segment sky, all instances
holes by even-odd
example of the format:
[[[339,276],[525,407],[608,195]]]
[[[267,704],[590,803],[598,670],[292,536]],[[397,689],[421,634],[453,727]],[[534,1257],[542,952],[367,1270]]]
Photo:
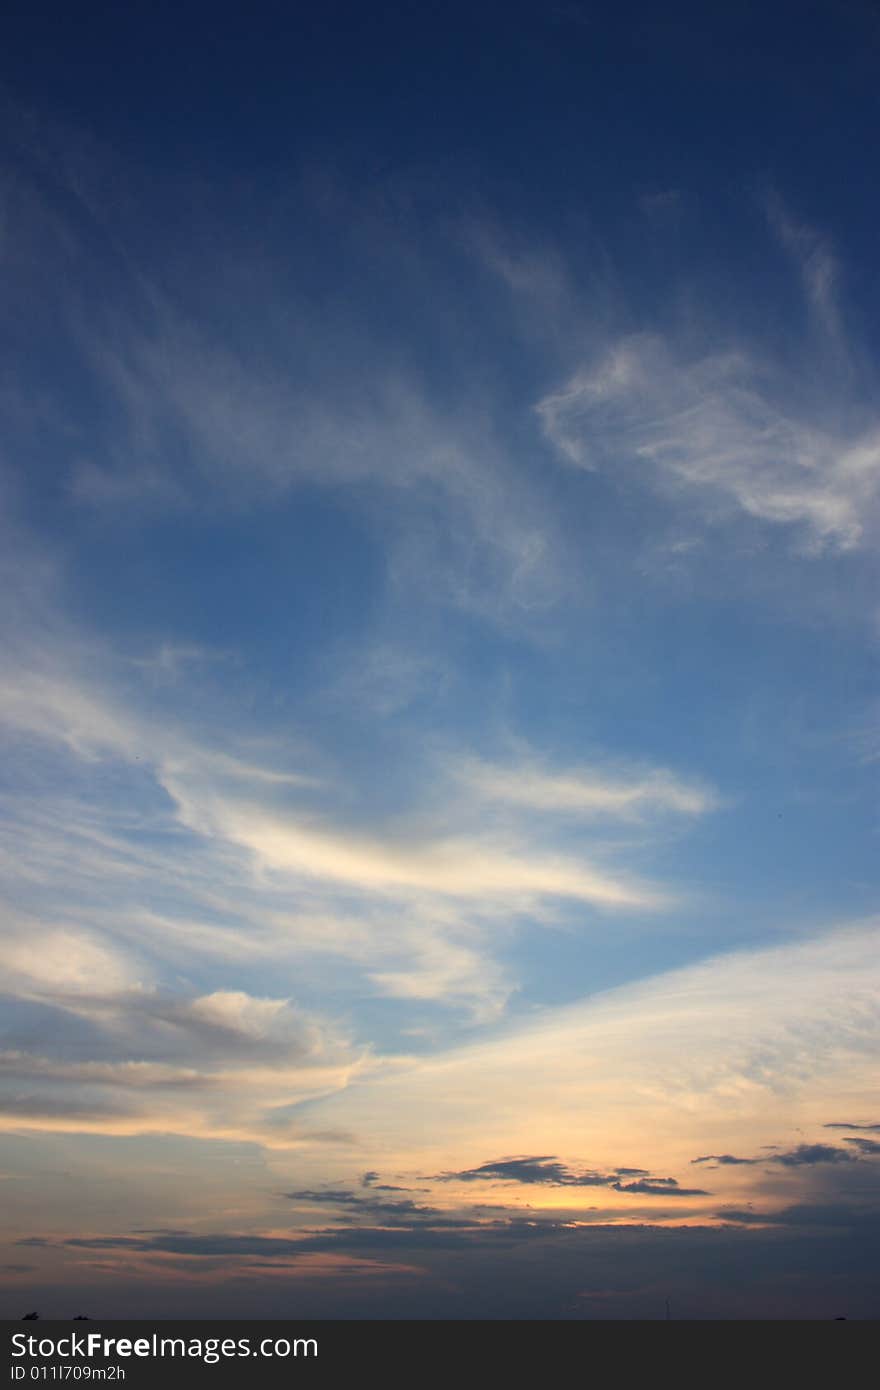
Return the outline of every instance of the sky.
[[[578,3],[145,5],[10,5],[0,57],[0,571],[0,1314],[67,1317],[660,1318],[773,1318],[877,1317],[880,1304],[880,978],[878,874],[880,419],[874,141],[880,110],[880,11],[871,3]]]

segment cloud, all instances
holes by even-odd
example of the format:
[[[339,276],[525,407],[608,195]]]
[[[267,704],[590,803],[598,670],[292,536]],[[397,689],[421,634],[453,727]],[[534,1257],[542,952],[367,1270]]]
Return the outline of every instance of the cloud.
[[[443,1002],[448,1006],[465,1007],[475,1022],[489,1022],[501,1015],[515,987],[514,979],[505,967],[493,959],[485,945],[482,950],[450,933],[449,928],[441,922],[433,925],[429,915],[421,918],[422,931],[416,918],[413,922],[412,939],[407,943],[401,942],[406,958],[394,968],[387,964],[380,968],[374,959],[367,972],[368,981],[384,996],[402,1000]]]
[[[800,1144],[795,1149],[770,1156],[768,1161],[790,1167],[799,1167],[818,1164],[854,1162],[854,1155],[845,1150],[832,1146],[820,1144]]]
[[[824,1128],[835,1129],[840,1129],[864,1131],[880,1131],[880,1123],[864,1124],[860,1124],[841,1122],[831,1122],[825,1124]]]
[[[374,991],[400,1000],[437,1000],[484,1020],[498,1015],[517,983],[493,955],[492,940],[518,912],[540,921],[563,901],[607,911],[660,911],[673,905],[674,893],[611,863],[606,846],[599,865],[588,850],[560,851],[549,831],[538,836],[527,804],[487,814],[484,789],[428,779],[435,803],[405,808],[381,822],[341,824],[338,807],[353,791],[311,771],[318,754],[302,745],[299,767],[286,749],[280,767],[268,736],[261,747],[227,735],[225,749],[197,737],[172,719],[160,719],[143,687],[127,688],[122,675],[86,678],[83,653],[69,637],[51,666],[34,673],[27,663],[11,664],[0,700],[0,720],[8,729],[27,732],[74,759],[63,771],[75,788],[78,762],[116,765],[119,788],[130,778],[129,795],[96,802],[92,777],[82,798],[69,794],[67,804],[21,800],[10,820],[9,874],[45,882],[49,863],[77,890],[92,919],[108,917],[108,931],[146,937],[153,951],[204,952],[235,958],[280,951],[342,956],[362,972]],[[695,811],[703,794],[665,774],[647,775],[647,785],[592,786],[610,818],[631,804],[656,803]],[[128,912],[109,914],[97,883],[108,878],[170,885],[180,904],[174,914],[141,905],[127,929]]]
[[[680,1188],[676,1180],[671,1178],[652,1178],[645,1169],[619,1168],[610,1173],[591,1171],[577,1173],[550,1155],[490,1161],[471,1169],[437,1175],[440,1181],[449,1182],[499,1181],[559,1188],[585,1188],[606,1187],[619,1192],[646,1195],[664,1195],[688,1197],[710,1195],[702,1190]],[[630,1182],[624,1182],[623,1178],[634,1174],[643,1175]]]
[[[161,642],[153,655],[129,658],[131,664],[144,672],[157,682],[176,682],[189,668],[218,663],[228,663],[234,661],[234,654],[216,651],[202,645],[190,643]]]
[[[326,696],[343,710],[357,709],[359,716],[370,715],[389,720],[421,702],[435,699],[454,683],[454,673],[436,652],[418,647],[414,649],[399,642],[385,640],[365,644],[362,650],[346,647],[338,664],[340,668]]]
[[[457,764],[456,774],[469,790],[482,799],[548,813],[614,819],[635,819],[653,812],[701,816],[717,806],[716,794],[703,785],[685,782],[663,769],[650,769],[629,777],[612,777],[589,769],[577,768],[561,772],[549,772],[533,762],[496,764],[470,759]]]
[[[306,1189],[282,1193],[284,1197],[300,1205],[336,1208],[340,1209],[334,1220],[345,1221],[369,1218],[383,1227],[400,1228],[414,1228],[432,1230],[481,1228],[486,1221],[451,1212],[406,1198],[390,1200],[345,1189]]]
[[[14,1007],[7,1007],[6,1046],[0,1053],[0,1122],[5,1128],[123,1135],[176,1133],[205,1138],[248,1139],[270,1147],[295,1144],[302,1128],[297,1115],[298,1105],[346,1085],[368,1057],[333,1020],[301,1009],[288,998],[255,997],[241,990],[219,990],[189,996],[136,981],[123,953],[115,953],[111,973],[89,943],[71,931],[63,936],[63,971],[54,959],[43,974],[37,936],[29,975],[19,980]],[[14,958],[15,941],[8,938],[3,951]]]
[[[842,325],[836,297],[836,289],[840,274],[840,266],[825,238],[816,229],[794,220],[777,193],[771,191],[766,200],[768,220],[780,243],[793,258],[799,268],[809,306],[824,330],[833,339],[842,340]]]
[[[19,1129],[38,1128],[100,1132],[106,1128],[107,1133],[125,1132],[126,1125],[138,1124],[133,1118],[134,1107],[124,1095],[104,1101],[88,1095],[50,1095],[29,1093],[0,1096],[0,1120],[6,1128]]]
[[[859,1152],[865,1155],[875,1155],[880,1154],[880,1141],[861,1137],[846,1137],[844,1142],[849,1144],[857,1148]]]
[[[112,995],[139,988],[146,984],[145,973],[123,952],[96,933],[42,923],[21,913],[0,922],[0,953],[7,992],[18,992],[24,998],[51,998],[75,1008],[78,1001],[101,995]]]
[[[629,462],[644,468],[650,481],[671,483],[716,508],[724,502],[762,522],[799,528],[810,551],[854,549],[867,543],[873,534],[880,494],[880,421],[859,421],[859,412],[842,409],[836,424],[810,419],[809,410],[797,404],[797,392],[747,352],[737,350],[688,359],[657,335],[644,334],[620,340],[593,366],[576,371],[563,386],[541,399],[536,408],[545,436],[569,465],[584,469],[618,468]]]
[[[717,1215],[724,1220],[744,1225],[789,1226],[802,1227],[831,1227],[845,1229],[866,1229],[873,1239],[877,1225],[880,1221],[880,1209],[868,1209],[845,1202],[811,1202],[793,1204],[773,1210],[756,1210],[750,1208],[723,1207]]]
[[[473,1182],[482,1180],[514,1182],[524,1184],[539,1184],[557,1187],[566,1186],[604,1186],[612,1183],[615,1177],[594,1172],[577,1174],[552,1156],[505,1159],[486,1162],[475,1168],[438,1175],[441,1181]]]
[[[372,893],[427,892],[448,897],[497,899],[537,896],[570,897],[605,908],[654,908],[664,905],[663,894],[562,855],[536,855],[524,845],[504,845],[490,838],[472,839],[452,834],[421,842],[401,838],[381,840],[356,832],[345,833],[288,815],[274,814],[255,803],[195,791],[173,775],[166,778],[166,785],[177,802],[182,822],[199,833],[217,835],[250,851],[267,868],[348,885]]]
[[[176,246],[185,268],[178,286],[169,285],[168,262],[131,254],[140,231],[126,227],[125,212],[94,193],[95,172],[155,206],[177,206],[184,193],[173,177],[144,181],[108,149],[35,115],[10,112],[13,126],[32,126],[22,144],[9,212],[18,246],[40,248],[26,257],[27,324],[51,314],[54,353],[63,367],[34,384],[24,367],[14,385],[23,422],[13,436],[29,450],[35,437],[58,459],[73,512],[95,511],[106,516],[228,515],[243,506],[275,507],[301,490],[318,488],[329,502],[358,500],[356,525],[375,542],[389,591],[521,629],[572,591],[562,530],[542,491],[514,461],[487,394],[467,372],[448,394],[449,373],[420,363],[422,335],[437,328],[435,265],[424,264],[386,208],[377,236],[377,205],[336,187],[345,204],[346,266],[354,289],[317,308],[310,284],[291,272],[289,235],[272,244],[230,224],[227,192],[205,186],[206,207],[216,195],[236,251],[217,245],[215,217],[190,217],[187,243]],[[382,263],[396,282],[402,275],[419,308],[410,331],[391,333],[357,304],[359,281]],[[295,223],[295,262],[326,254],[328,220],[303,182],[294,181],[301,201]],[[545,279],[533,253],[507,258],[513,279]],[[66,392],[69,372],[85,410],[70,410]],[[40,267],[47,262],[69,270],[48,282]],[[175,658],[152,674],[174,677]]]
[[[104,698],[97,697],[81,684],[57,676],[53,671],[9,670],[0,683],[0,717],[3,723],[20,731],[63,742],[79,757],[94,758],[110,754],[131,756],[138,739],[136,725],[131,717],[120,713]]]
[[[16,1245],[78,1251],[115,1251],[125,1256],[154,1255],[178,1255],[194,1259],[250,1260],[255,1257],[286,1262],[299,1260],[317,1252],[376,1251],[401,1249],[422,1250],[440,1249],[479,1250],[482,1246],[513,1245],[523,1241],[546,1238],[562,1228],[558,1222],[523,1218],[476,1222],[463,1218],[457,1221],[406,1223],[399,1226],[354,1226],[311,1233],[306,1231],[289,1237],[262,1234],[174,1232],[149,1236],[104,1235],[47,1241],[33,1238],[16,1241]]]
[[[731,1206],[722,1208],[715,1214],[721,1220],[742,1225],[766,1225],[773,1221],[773,1216],[754,1210],[750,1207],[740,1208]]]
[[[197,1023],[204,1023],[211,1029],[252,1040],[265,1038],[277,1023],[279,1016],[289,1006],[289,1000],[279,999],[254,999],[241,991],[216,991],[194,1000],[189,1007],[192,1016]]]
[[[350,1190],[327,1188],[329,1189],[305,1189],[282,1193],[285,1198],[302,1203],[314,1203],[322,1206],[333,1205],[345,1205],[353,1207],[361,1206],[367,1200],[357,1193]],[[376,1205],[372,1201],[368,1205]]]
[[[271,506],[302,487],[319,487],[330,496],[356,489],[375,500],[360,511],[360,522],[379,535],[390,585],[414,588],[436,600],[504,623],[552,606],[566,589],[564,549],[553,515],[523,473],[513,469],[481,403],[461,400],[455,409],[439,409],[416,374],[405,370],[378,344],[369,344],[353,371],[325,322],[313,321],[310,355],[321,360],[311,371],[298,359],[267,362],[264,345],[272,337],[271,310],[252,302],[248,307],[249,328],[235,343],[220,340],[207,324],[184,320],[154,287],[148,297],[138,297],[138,313],[115,309],[78,326],[76,348],[117,424],[99,458],[78,463],[72,482],[73,495],[81,504],[104,510],[190,510],[209,494],[214,507],[245,502]],[[174,440],[175,470],[168,469],[168,440]]]
[[[533,244],[515,243],[508,233],[486,220],[471,219],[462,225],[463,242],[483,267],[500,280],[514,296],[530,301],[546,317],[564,310],[573,289],[570,276],[561,257],[549,247],[536,248]]]
[[[511,991],[503,970],[480,949],[479,933],[451,928],[443,902],[458,899],[471,910],[497,912],[505,905],[534,906],[541,898],[567,898],[605,909],[658,910],[669,905],[671,894],[619,870],[597,867],[586,858],[537,848],[526,824],[451,831],[441,824],[428,835],[392,827],[383,835],[331,824],[311,806],[283,808],[274,793],[313,798],[317,790],[327,794],[312,775],[258,766],[253,760],[197,744],[182,730],[158,727],[151,718],[114,714],[114,703],[91,693],[81,697],[79,686],[61,678],[44,682],[42,703],[27,689],[4,709],[7,722],[20,728],[22,722],[45,738],[64,742],[83,758],[115,756],[147,775],[173,800],[175,823],[217,854],[244,850],[259,874],[272,876],[277,890],[285,881],[329,893],[354,891],[379,909],[387,899],[403,898],[420,919],[422,931],[413,931],[406,965],[375,960],[369,977],[382,992],[397,998],[471,1000],[478,1013],[497,1011]],[[351,956],[365,932],[363,917],[337,943]],[[463,817],[457,802],[448,817],[463,822],[477,818],[477,807]],[[402,942],[401,925],[389,933],[383,922],[381,941]],[[104,837],[102,853],[118,842],[116,813],[111,834]],[[322,928],[319,939],[322,950],[333,949],[333,935]],[[373,944],[380,938],[366,931]]]
[[[835,1164],[852,1162],[856,1155],[838,1147],[819,1143],[802,1143],[793,1149],[781,1152],[769,1152],[760,1157],[748,1158],[738,1157],[728,1154],[703,1156],[690,1161],[695,1164],[713,1162],[721,1166],[752,1166],[763,1163],[774,1163],[790,1168],[799,1168],[822,1164]],[[844,1141],[857,1147],[865,1154],[880,1152],[880,1142],[861,1138],[848,1138]],[[772,1150],[776,1146],[765,1146]]]
[[[228,1271],[232,1265],[239,1276],[256,1269],[275,1267],[309,1280],[326,1280],[337,1284],[349,1278],[402,1277],[411,1280],[423,1272],[417,1267],[369,1259],[341,1251],[331,1237],[303,1237],[289,1239],[275,1235],[228,1233],[203,1234],[181,1231],[142,1237],[105,1235],[90,1237],[74,1237],[55,1243],[51,1248],[56,1252],[69,1251],[79,1253],[108,1252],[121,1258],[113,1267],[117,1275],[145,1257],[160,1256],[156,1271],[166,1279],[173,1278],[174,1267],[166,1257],[175,1256],[185,1261],[216,1262]],[[380,1231],[370,1243],[379,1249],[383,1243]],[[332,1252],[333,1258],[315,1259],[316,1252]],[[34,1241],[20,1241],[22,1245],[33,1245]]]
[[[641,1179],[628,1183],[618,1183],[612,1184],[618,1191],[643,1195],[682,1198],[702,1197],[712,1195],[705,1190],[681,1188],[675,1179],[669,1178],[662,1179]]]
[[[205,1078],[196,1068],[185,1068],[166,1063],[139,1061],[70,1061],[15,1049],[0,1051],[0,1077],[23,1079],[118,1086],[124,1090],[173,1086],[199,1086],[205,1084]]]
[[[722,1154],[720,1155],[706,1155],[690,1160],[694,1164],[699,1164],[711,1162],[724,1166],[753,1165],[761,1160],[738,1157],[728,1154]]]

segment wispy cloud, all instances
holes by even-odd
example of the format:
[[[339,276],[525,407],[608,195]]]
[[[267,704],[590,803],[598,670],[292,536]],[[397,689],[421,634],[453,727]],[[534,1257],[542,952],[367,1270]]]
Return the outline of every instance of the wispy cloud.
[[[149,770],[174,801],[182,824],[199,833],[219,836],[252,851],[267,866],[360,885],[366,890],[422,889],[444,895],[560,894],[611,906],[662,906],[664,895],[566,857],[536,854],[518,842],[511,828],[471,840],[450,832],[428,840],[402,834],[383,840],[325,826],[312,810],[305,819],[275,809],[271,800],[253,800],[254,789],[320,789],[321,781],[308,772],[265,766],[243,753],[233,754],[197,740],[184,727],[163,723],[57,661],[35,668],[11,665],[0,687],[0,722],[66,748],[82,759],[116,757]],[[624,816],[646,805],[695,814],[711,807],[711,794],[659,770],[631,783],[543,774],[539,769],[494,766],[477,759],[464,759],[454,772],[477,798],[509,802],[532,810],[576,810]]]
[[[344,957],[377,992],[403,1000],[437,1000],[487,1019],[501,1009],[517,983],[493,952],[492,937],[509,937],[509,912],[527,913],[536,921],[552,918],[554,902],[580,903],[605,912],[656,912],[672,905],[674,892],[635,873],[606,849],[559,847],[550,825],[540,832],[529,812],[565,799],[593,802],[590,814],[615,818],[644,803],[696,812],[710,796],[662,772],[630,784],[535,776],[518,797],[512,771],[471,759],[468,776],[428,780],[432,799],[403,806],[365,829],[362,818],[340,815],[339,803],[352,805],[352,790],[327,772],[306,740],[236,737],[226,730],[223,747],[209,728],[196,734],[182,720],[161,717],[149,672],[127,660],[115,666],[97,646],[85,648],[68,632],[59,638],[53,660],[32,661],[27,650],[9,664],[0,693],[0,725],[38,741],[47,768],[55,758],[68,786],[64,807],[21,791],[9,816],[11,878],[42,885],[43,909],[52,899],[50,864],[65,875],[66,892],[57,896],[62,922],[89,919],[130,942],[147,931],[153,962],[184,959],[187,951],[232,960],[275,953]],[[151,902],[109,910],[96,886],[109,878],[124,886],[151,881]],[[498,799],[498,814],[487,814],[487,796]],[[113,768],[112,780],[94,776],[99,768]],[[169,891],[178,899],[172,912],[166,904]]]
[[[606,908],[650,908],[664,905],[664,895],[566,857],[529,854],[525,846],[493,844],[490,838],[476,841],[453,835],[432,842],[380,841],[355,833],[343,834],[285,816],[271,815],[253,803],[214,799],[198,802],[174,780],[169,783],[186,824],[204,833],[214,833],[251,851],[260,863],[271,869],[350,885],[367,892],[418,891],[453,897],[494,900],[550,896],[574,898]]]
[[[214,509],[273,504],[305,486],[323,488],[331,498],[358,488],[365,499],[360,522],[379,534],[388,559],[388,584],[432,594],[435,599],[504,622],[553,604],[567,587],[563,540],[553,514],[523,471],[511,466],[484,402],[463,399],[456,409],[440,409],[418,376],[384,360],[379,350],[352,375],[334,363],[333,343],[326,344],[326,364],[319,381],[299,379],[294,369],[269,368],[259,352],[217,341],[208,329],[186,322],[154,291],[144,309],[148,327],[131,315],[102,324],[91,319],[78,325],[79,350],[116,422],[99,459],[80,460],[70,483],[74,499],[105,511],[128,507],[151,513],[198,508],[207,494]],[[252,339],[259,344],[264,330],[259,305],[252,306]],[[327,337],[318,323],[314,334]]]
[[[137,988],[145,983],[136,964],[109,941],[95,933],[28,919],[23,913],[3,921],[0,939],[7,988],[19,993],[26,998],[51,998],[64,1000],[73,1008],[76,1001]]]
[[[759,1162],[759,1159],[739,1157],[729,1154],[713,1155],[700,1156],[691,1160],[693,1164],[713,1163],[722,1166],[739,1166],[743,1165],[750,1166]]]
[[[652,812],[700,816],[715,808],[719,798],[707,787],[695,782],[689,783],[662,769],[649,769],[626,776],[579,768],[551,771],[528,759],[502,765],[467,759],[457,767],[457,775],[475,794],[489,802],[499,802],[543,812],[589,817],[637,819]]]
[[[849,1131],[880,1131],[880,1123],[867,1124],[840,1122],[829,1122],[823,1127],[837,1129],[845,1129]]]
[[[811,309],[824,331],[839,344],[843,345],[843,331],[836,293],[840,272],[840,265],[827,240],[814,228],[794,218],[777,192],[771,191],[766,198],[768,220],[783,247],[794,259],[802,276],[805,293]]]
[[[576,371],[560,389],[545,396],[536,407],[545,435],[568,464],[585,469],[615,468],[633,462],[648,470],[648,481],[686,487],[710,509],[725,505],[766,523],[793,525],[801,531],[808,549],[855,549],[872,538],[880,493],[880,424],[877,419],[849,421],[843,405],[833,426],[797,398],[798,391],[753,355],[740,350],[700,357],[688,356],[660,337],[646,334],[620,340],[595,365]]]

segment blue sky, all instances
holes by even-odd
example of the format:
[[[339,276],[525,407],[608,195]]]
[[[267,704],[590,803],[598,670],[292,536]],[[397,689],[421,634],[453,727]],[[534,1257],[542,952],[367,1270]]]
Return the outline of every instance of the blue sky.
[[[294,1293],[323,1316],[655,1317],[670,1291],[691,1316],[855,1316],[875,1308],[877,1110],[877,549],[880,514],[875,187],[870,158],[880,34],[871,6],[723,6],[532,6],[206,8],[13,11],[0,69],[4,375],[0,459],[3,1033],[0,1048],[1,1181],[14,1196],[5,1232],[4,1307],[39,1304],[64,1316],[74,1288],[111,1316],[142,1307],[280,1314]]]

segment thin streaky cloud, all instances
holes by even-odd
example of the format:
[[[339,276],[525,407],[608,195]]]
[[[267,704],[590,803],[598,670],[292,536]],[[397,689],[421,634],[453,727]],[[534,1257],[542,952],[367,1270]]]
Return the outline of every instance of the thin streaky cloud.
[[[794,258],[802,277],[806,296],[811,309],[830,338],[843,345],[843,329],[837,297],[837,287],[840,276],[840,266],[827,241],[816,229],[795,220],[777,193],[772,192],[767,196],[766,204],[769,223],[785,250]]]
[[[839,1129],[844,1129],[850,1131],[880,1131],[880,1123],[867,1124],[859,1123],[835,1122],[830,1122],[825,1124],[824,1128]]]
[[[215,799],[199,801],[171,777],[166,784],[177,801],[183,821],[192,828],[246,848],[267,868],[312,878],[349,884],[369,893],[424,891],[450,897],[499,899],[550,896],[577,899],[610,909],[654,909],[667,905],[666,894],[599,871],[568,857],[531,855],[525,848],[451,836],[428,844],[384,843],[355,834],[343,835],[285,817],[271,816],[254,803]]]
[[[497,899],[554,896],[577,899],[612,909],[659,909],[669,904],[669,893],[561,854],[541,854],[514,839],[485,835],[472,838],[447,833],[425,842],[382,841],[355,830],[346,833],[320,824],[311,813],[308,820],[282,814],[235,791],[236,784],[298,786],[308,790],[320,784],[308,774],[278,771],[247,762],[219,750],[200,746],[184,732],[158,728],[154,721],[119,712],[115,702],[64,676],[23,673],[0,687],[0,715],[7,724],[66,744],[77,755],[92,759],[111,752],[131,763],[143,760],[152,764],[156,779],[174,801],[181,824],[198,834],[246,849],[265,868],[351,885],[367,893],[422,891],[452,897]],[[661,779],[655,787],[641,790],[641,798],[687,804],[689,792]],[[628,795],[605,789],[606,808]]]
[[[654,811],[700,816],[715,808],[719,799],[711,790],[697,783],[688,783],[659,768],[629,777],[615,777],[585,769],[552,772],[527,761],[506,765],[471,760],[462,762],[455,771],[461,781],[481,798],[545,812],[626,819],[636,818]]]
[[[854,550],[874,540],[880,495],[880,421],[851,423],[847,402],[842,402],[834,426],[820,416],[814,420],[794,402],[794,392],[746,352],[737,349],[689,359],[659,336],[641,335],[619,341],[593,366],[576,371],[560,389],[545,396],[535,406],[546,438],[569,465],[598,471],[624,459],[642,469],[647,483],[674,483],[692,490],[693,500],[709,505],[723,502],[761,522],[792,526],[801,532],[808,553]]]

